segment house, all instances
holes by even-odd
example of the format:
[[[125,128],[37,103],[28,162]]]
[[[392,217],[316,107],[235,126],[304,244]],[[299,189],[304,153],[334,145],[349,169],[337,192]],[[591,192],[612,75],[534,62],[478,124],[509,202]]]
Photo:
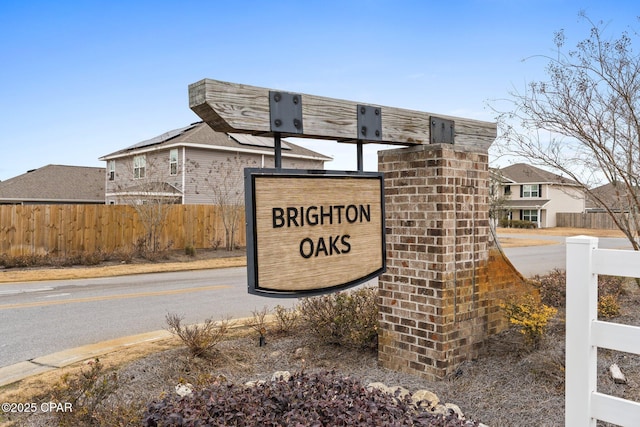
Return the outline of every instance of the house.
[[[41,168],[30,170],[23,174],[0,182],[0,204],[104,204],[105,200],[105,168],[77,166],[55,165],[50,164]]]
[[[633,192],[622,182],[611,182],[589,190],[590,194],[587,195],[586,204],[586,212],[606,212],[605,205],[614,212],[628,212],[637,203],[633,199],[633,193],[640,199],[640,191],[635,186]]]
[[[151,200],[167,203],[190,204],[212,204],[235,205],[244,203],[244,181],[243,168],[248,167],[274,167],[275,159],[274,143],[272,138],[242,134],[216,132],[204,122],[197,122],[182,128],[169,131],[161,135],[104,156],[99,159],[106,162],[106,204],[147,203]],[[293,169],[323,169],[325,162],[333,159],[282,139],[282,168]]]
[[[556,212],[584,212],[585,206],[585,193],[576,182],[567,178],[527,164],[519,163],[494,171],[494,175],[498,176],[499,181],[500,209],[508,219],[530,221],[536,224],[538,228],[556,227]]]

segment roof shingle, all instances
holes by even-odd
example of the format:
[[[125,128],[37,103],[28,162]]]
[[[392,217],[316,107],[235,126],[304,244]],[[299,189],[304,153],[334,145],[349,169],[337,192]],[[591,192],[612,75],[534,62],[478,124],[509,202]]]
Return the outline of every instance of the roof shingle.
[[[233,134],[214,131],[210,126],[203,122],[197,122],[183,128],[172,130],[153,138],[135,144],[126,148],[101,157],[100,160],[106,160],[130,154],[135,151],[155,147],[159,148],[171,145],[187,145],[208,146],[213,149],[217,147],[234,148],[241,150],[249,149],[269,155],[274,155],[273,143],[271,138],[256,136],[249,138],[239,138]],[[319,160],[330,161],[332,158],[292,143],[288,140],[282,140],[283,155],[311,157]],[[247,144],[247,140],[261,141],[255,144]]]
[[[55,165],[48,165],[0,182],[0,203],[105,203],[105,168],[77,166]]]
[[[515,183],[552,183],[561,184],[576,185],[577,183],[573,180],[556,174],[524,163],[518,163],[502,168],[497,171],[501,176]]]

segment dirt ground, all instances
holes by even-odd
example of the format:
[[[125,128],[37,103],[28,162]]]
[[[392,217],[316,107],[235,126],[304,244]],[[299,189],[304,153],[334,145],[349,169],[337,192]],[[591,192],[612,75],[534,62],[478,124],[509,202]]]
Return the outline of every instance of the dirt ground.
[[[179,382],[189,382],[197,386],[221,375],[229,382],[240,383],[251,380],[267,379],[277,370],[334,370],[358,378],[364,383],[380,381],[388,385],[401,385],[413,392],[419,389],[430,389],[443,401],[458,404],[466,416],[492,426],[564,426],[564,323],[563,314],[559,313],[539,347],[534,350],[526,347],[520,334],[513,329],[489,338],[480,358],[463,363],[455,375],[442,381],[430,382],[412,375],[389,371],[378,366],[375,352],[351,350],[332,346],[324,346],[311,342],[303,331],[281,336],[267,333],[267,346],[259,347],[257,334],[238,328],[233,338],[220,344],[217,356],[210,360],[192,359],[176,339],[150,343],[100,357],[108,369],[117,369],[118,375],[123,381],[114,399],[122,404],[128,404],[135,400],[147,402],[170,393]],[[600,349],[598,360],[598,391],[640,402],[640,356]],[[46,391],[65,373],[73,373],[86,368],[85,362],[34,377],[0,389],[0,402],[43,402],[50,398]],[[632,325],[640,325],[640,288],[631,281],[620,298],[621,314],[610,321]],[[613,235],[608,231],[564,229],[530,230],[499,229],[498,235],[530,234],[566,236],[584,234],[606,237]],[[50,415],[41,414],[13,419],[0,415],[0,426],[48,426],[54,421]],[[608,376],[608,367],[616,362],[628,379],[627,384],[617,384]],[[39,280],[26,278],[46,274],[40,271],[0,272],[3,282],[7,273],[16,273],[14,280]],[[243,265],[242,257],[223,259],[212,257],[201,265],[221,266],[228,262]],[[124,270],[106,270],[120,274],[150,272],[142,265],[126,265]],[[78,268],[74,270],[96,271],[90,268]],[[46,278],[52,278],[50,269]]]

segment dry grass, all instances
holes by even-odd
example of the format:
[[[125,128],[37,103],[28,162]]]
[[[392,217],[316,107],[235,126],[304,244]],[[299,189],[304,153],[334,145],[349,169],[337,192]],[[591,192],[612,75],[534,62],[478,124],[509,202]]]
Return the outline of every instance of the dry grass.
[[[569,228],[555,227],[557,228],[533,229],[503,228],[497,228],[498,239],[502,248],[509,248],[531,246],[556,245],[561,243],[559,241],[532,238],[532,236],[556,236],[567,237],[580,235],[584,235],[596,237],[625,237],[621,231],[617,230],[586,229],[578,228]]]
[[[571,236],[584,235],[596,237],[625,237],[623,233],[619,230],[599,229],[570,228],[560,227],[556,227],[554,228],[532,229],[502,228],[498,228],[497,231],[498,235],[515,235],[513,234],[526,235],[553,236],[563,236],[567,237]]]
[[[554,245],[559,244],[559,242],[550,240],[533,239],[523,238],[518,238],[499,236],[499,241],[502,248],[509,248],[518,247],[533,246]]]
[[[45,268],[39,269],[7,270],[0,273],[0,283],[22,282],[50,280],[64,280],[109,277],[126,275],[194,270],[239,267],[246,265],[246,256],[236,256],[234,257],[219,257],[183,262],[164,262],[137,264],[124,264],[93,267],[78,267],[58,269]]]

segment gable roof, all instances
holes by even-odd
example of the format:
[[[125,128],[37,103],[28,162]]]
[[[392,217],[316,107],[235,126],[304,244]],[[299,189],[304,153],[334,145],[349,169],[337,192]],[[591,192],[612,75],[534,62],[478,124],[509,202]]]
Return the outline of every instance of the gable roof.
[[[0,203],[105,203],[105,168],[77,166],[53,165],[48,165],[0,182]]]
[[[601,203],[596,200],[594,196],[598,198],[607,206],[614,211],[627,210],[629,209],[629,205],[633,203],[628,200],[627,188],[625,187],[623,183],[615,182],[611,182],[591,189],[586,198],[586,209],[593,210],[605,210]],[[640,189],[636,189],[637,192],[640,193]]]
[[[541,184],[553,184],[576,185],[578,184],[573,180],[524,163],[517,163],[498,170],[497,173],[507,180],[513,183],[519,183],[532,184],[536,183]]]
[[[241,134],[217,132],[204,122],[197,122],[182,128],[171,130],[163,134],[147,140],[139,142],[131,146],[100,157],[100,160],[107,160],[160,149],[166,149],[181,146],[187,146],[217,150],[256,153],[273,156],[274,152],[273,138]],[[324,161],[330,161],[332,158],[282,139],[282,156],[312,159]]]

